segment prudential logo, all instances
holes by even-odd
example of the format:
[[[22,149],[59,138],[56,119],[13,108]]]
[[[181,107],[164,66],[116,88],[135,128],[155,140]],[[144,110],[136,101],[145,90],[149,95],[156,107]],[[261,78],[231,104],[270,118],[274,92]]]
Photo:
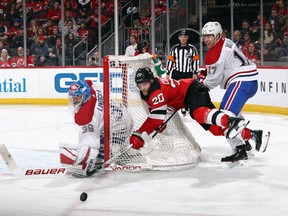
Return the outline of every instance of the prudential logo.
[[[27,92],[26,79],[27,78],[23,78],[19,80],[16,80],[18,81],[11,79],[13,78],[9,78],[0,81],[0,92],[3,93],[11,93],[16,92],[14,93],[23,92]]]

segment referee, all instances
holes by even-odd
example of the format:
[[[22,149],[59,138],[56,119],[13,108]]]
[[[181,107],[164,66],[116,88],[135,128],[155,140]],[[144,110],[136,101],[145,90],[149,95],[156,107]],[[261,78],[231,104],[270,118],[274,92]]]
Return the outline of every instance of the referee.
[[[188,43],[189,36],[186,30],[181,30],[178,35],[178,40],[179,38],[180,43],[173,46],[168,56],[167,63],[167,72],[167,76],[165,77],[169,78],[171,73],[171,78],[176,80],[195,77],[196,79],[199,69],[199,57],[198,53],[196,49],[193,45],[189,44]],[[187,110],[188,109],[181,109],[182,116],[186,116]]]
[[[178,40],[179,38],[180,43],[173,46],[168,56],[167,63],[167,78],[169,78],[171,73],[171,78],[178,80],[179,79],[188,78],[192,78],[193,74],[197,74],[199,69],[199,57],[198,53],[196,49],[192,44],[188,44],[189,35],[188,34],[186,30],[181,30],[178,35]]]

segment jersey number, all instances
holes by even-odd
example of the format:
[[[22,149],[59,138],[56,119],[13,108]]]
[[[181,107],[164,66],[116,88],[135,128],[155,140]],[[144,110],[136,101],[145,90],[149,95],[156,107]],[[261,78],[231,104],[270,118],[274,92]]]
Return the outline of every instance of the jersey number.
[[[92,124],[89,124],[82,127],[82,133],[91,132],[95,131],[94,130],[94,128]]]
[[[153,105],[159,104],[160,103],[164,101],[164,98],[163,93],[161,93],[156,96],[152,98]]]

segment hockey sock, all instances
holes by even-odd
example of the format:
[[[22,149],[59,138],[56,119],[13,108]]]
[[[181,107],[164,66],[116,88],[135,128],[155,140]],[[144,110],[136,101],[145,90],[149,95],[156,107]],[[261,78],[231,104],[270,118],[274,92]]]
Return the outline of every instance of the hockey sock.
[[[248,140],[251,139],[251,130],[247,128],[244,128],[242,132],[241,131],[241,135],[244,140]]]

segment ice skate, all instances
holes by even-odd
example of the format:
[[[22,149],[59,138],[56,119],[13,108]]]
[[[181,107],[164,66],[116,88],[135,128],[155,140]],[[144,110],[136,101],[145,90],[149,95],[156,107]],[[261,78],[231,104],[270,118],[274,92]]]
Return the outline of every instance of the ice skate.
[[[267,148],[270,136],[270,132],[269,131],[257,130],[251,130],[251,138],[255,143],[255,145],[256,151],[265,152]]]
[[[247,162],[248,157],[245,148],[247,146],[243,145],[240,145],[242,146],[236,146],[236,150],[235,151],[232,155],[225,157],[221,159],[223,169],[224,168],[226,167],[231,168],[238,165],[245,166],[245,167],[249,166]]]
[[[245,149],[247,153],[248,157],[248,158],[253,157],[254,157],[254,153],[252,151],[252,147],[249,141],[245,141]]]
[[[229,128],[227,132],[226,137],[232,139],[238,135],[240,133],[241,133],[244,128],[248,125],[249,121],[246,122],[244,119],[233,117],[229,117],[228,122]]]

